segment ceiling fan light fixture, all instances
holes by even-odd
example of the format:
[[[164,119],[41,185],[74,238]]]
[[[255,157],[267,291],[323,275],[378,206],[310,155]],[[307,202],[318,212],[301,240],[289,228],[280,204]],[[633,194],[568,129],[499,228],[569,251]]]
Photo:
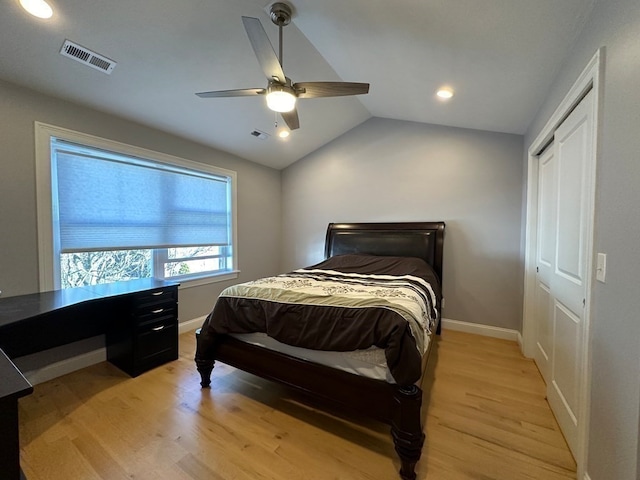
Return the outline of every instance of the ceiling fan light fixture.
[[[273,85],[273,84],[268,87],[268,91],[266,98],[268,108],[276,112],[290,112],[295,108],[296,98],[294,94],[286,86],[280,85]]]

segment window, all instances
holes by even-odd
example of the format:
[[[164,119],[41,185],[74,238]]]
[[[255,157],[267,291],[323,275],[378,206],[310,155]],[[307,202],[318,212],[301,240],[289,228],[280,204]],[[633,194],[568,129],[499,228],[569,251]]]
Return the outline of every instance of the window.
[[[229,171],[46,125],[36,123],[39,243],[42,289],[65,288],[151,277],[176,280],[182,282],[193,280],[209,281],[236,277],[235,234],[235,172]]]

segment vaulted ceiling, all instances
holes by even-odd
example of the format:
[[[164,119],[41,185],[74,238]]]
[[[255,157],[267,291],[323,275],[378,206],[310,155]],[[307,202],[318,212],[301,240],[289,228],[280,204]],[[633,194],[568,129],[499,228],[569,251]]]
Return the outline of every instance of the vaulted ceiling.
[[[266,82],[243,27],[241,16],[259,17],[277,52],[278,28],[269,20],[269,2],[262,0],[50,0],[55,15],[44,21],[25,13],[18,0],[0,2],[0,78],[173,133],[280,170],[373,116],[518,134],[526,131],[592,6],[593,0],[356,0],[291,0],[294,21],[284,29],[283,71],[295,81],[346,81],[371,83],[369,95],[299,100],[298,108],[301,128],[284,141],[273,136],[275,114],[266,108],[263,97],[200,99],[194,92],[266,86]],[[58,54],[65,38],[118,62],[110,76]],[[438,100],[434,92],[445,84],[455,89],[455,95],[448,103]],[[255,128],[272,136],[263,140],[250,135]]]

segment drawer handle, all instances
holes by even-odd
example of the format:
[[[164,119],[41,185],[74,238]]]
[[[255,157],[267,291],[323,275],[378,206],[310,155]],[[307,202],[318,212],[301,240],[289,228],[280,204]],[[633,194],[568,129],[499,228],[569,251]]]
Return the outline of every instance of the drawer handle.
[[[152,293],[153,296],[158,296],[163,294],[165,292],[161,291],[156,292]]]
[[[153,331],[159,331],[165,328],[165,326],[163,325],[160,326],[152,328]]]
[[[156,314],[160,313],[164,311],[164,308],[161,308],[159,309],[154,310],[150,313]]]

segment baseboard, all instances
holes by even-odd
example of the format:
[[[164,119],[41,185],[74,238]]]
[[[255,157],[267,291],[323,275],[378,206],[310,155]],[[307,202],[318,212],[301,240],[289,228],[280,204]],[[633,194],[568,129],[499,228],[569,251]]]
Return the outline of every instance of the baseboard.
[[[458,331],[496,338],[505,339],[518,342],[521,344],[522,340],[520,333],[516,330],[507,329],[505,328],[460,321],[451,319],[443,318],[442,321],[442,328],[446,330],[448,329]]]
[[[25,377],[32,385],[36,385],[75,371],[107,360],[105,347],[85,353],[47,365],[39,369],[23,372]]]
[[[179,334],[187,333],[187,332],[195,330],[201,327],[203,323],[206,318],[206,314],[205,316],[198,317],[194,319],[179,323]]]

